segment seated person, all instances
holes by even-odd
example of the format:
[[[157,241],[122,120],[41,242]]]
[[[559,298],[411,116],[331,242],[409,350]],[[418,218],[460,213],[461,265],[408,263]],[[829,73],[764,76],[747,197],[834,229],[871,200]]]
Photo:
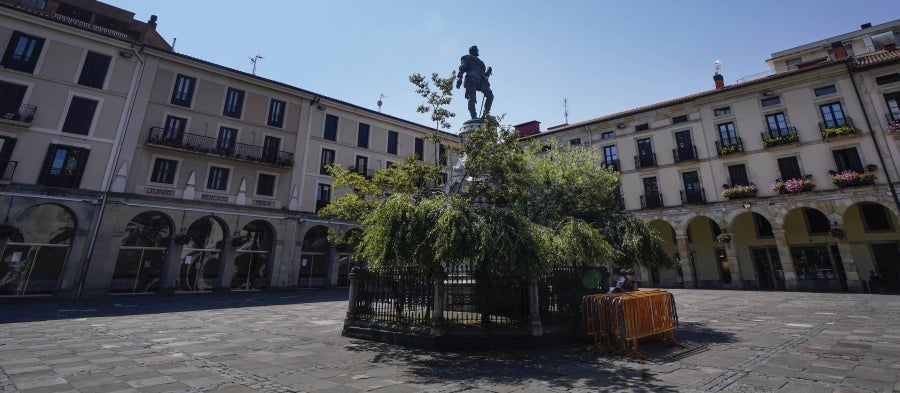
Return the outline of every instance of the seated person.
[[[616,283],[616,286],[609,293],[618,293],[636,291],[638,290],[638,286],[634,278],[634,273],[633,269],[623,269],[620,271],[620,275]]]

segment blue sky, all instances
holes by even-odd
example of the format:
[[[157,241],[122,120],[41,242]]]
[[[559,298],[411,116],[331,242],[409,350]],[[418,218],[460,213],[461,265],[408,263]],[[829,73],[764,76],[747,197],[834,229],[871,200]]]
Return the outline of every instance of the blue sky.
[[[384,93],[382,112],[429,126],[434,123],[414,110],[424,100],[415,94],[407,76],[414,73],[447,75],[458,67],[459,59],[473,43],[479,46],[482,60],[493,67],[494,114],[506,114],[504,124],[513,125],[532,120],[540,121],[543,129],[565,123],[563,100],[568,99],[569,124],[711,89],[714,60],[721,60],[727,85],[743,77],[768,70],[765,60],[774,52],[856,30],[863,23],[879,24],[900,18],[900,4],[895,0],[882,0],[630,1],[425,1],[401,0],[355,1],[336,0],[314,1],[274,0],[250,2],[243,0],[104,0],[109,4],[135,12],[135,19],[147,21],[151,15],[158,15],[158,30],[170,43],[177,38],[174,51],[247,72],[251,71],[250,57],[261,55],[255,74],[374,110],[380,95]],[[468,117],[462,90],[456,90],[450,109],[458,115],[451,121],[453,133]]]

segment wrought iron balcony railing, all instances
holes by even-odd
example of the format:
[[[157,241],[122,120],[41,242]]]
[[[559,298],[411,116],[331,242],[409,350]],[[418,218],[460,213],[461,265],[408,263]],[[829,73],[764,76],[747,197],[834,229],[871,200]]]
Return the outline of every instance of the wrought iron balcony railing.
[[[660,208],[664,207],[663,203],[663,199],[661,193],[648,193],[640,196],[641,206],[642,209],[651,209]]]
[[[731,138],[726,138],[715,142],[717,154],[721,156],[742,152],[744,151],[742,141],[740,137],[733,137]]]
[[[834,138],[852,135],[856,134],[858,131],[854,125],[850,117],[843,118],[820,122],[819,126],[823,141]]]
[[[681,190],[680,194],[682,205],[697,204],[705,204],[706,202],[705,194],[703,188],[698,189],[691,189]]]
[[[146,143],[204,155],[213,155],[225,158],[289,168],[293,166],[294,154],[290,152],[279,151],[265,147],[233,142],[229,143],[222,143],[215,138],[159,127],[152,127]]]
[[[636,170],[637,169],[652,167],[657,166],[656,156],[654,152],[653,154],[648,154],[638,155],[634,156],[635,166]]]
[[[620,167],[620,163],[618,159],[614,160],[609,160],[604,163],[604,165],[608,167],[617,172],[621,171]]]
[[[33,121],[37,107],[33,105],[21,104],[17,110],[13,109],[1,114],[2,120],[5,120],[9,123],[29,126]]]
[[[675,163],[692,160],[697,160],[698,158],[697,150],[695,145],[693,145],[686,147],[672,150]]]
[[[354,172],[368,179],[370,179],[374,176],[374,172],[376,172],[372,169],[368,169],[364,167],[349,166],[348,169],[349,171]]]
[[[16,161],[0,160],[0,183],[4,183],[7,184],[11,182],[15,172],[18,162]]]
[[[799,137],[795,127],[784,127],[786,128],[774,129],[770,129],[769,131],[761,133],[762,147],[767,148],[788,144],[799,143]]]

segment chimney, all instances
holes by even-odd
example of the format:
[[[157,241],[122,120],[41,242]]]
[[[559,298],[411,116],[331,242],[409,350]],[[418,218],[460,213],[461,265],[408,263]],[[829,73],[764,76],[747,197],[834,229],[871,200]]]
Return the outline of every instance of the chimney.
[[[152,14],[148,23],[151,27],[155,30],[157,26],[157,16]]]
[[[724,88],[724,78],[720,73],[716,72],[713,77],[716,89],[720,89]]]
[[[848,55],[844,47],[843,46],[842,42],[838,41],[831,43],[832,51],[834,55],[836,60],[839,60],[844,59],[848,57]]]
[[[515,129],[519,137],[523,137],[533,135],[540,133],[540,122],[535,120],[524,123],[515,126]]]
[[[860,25],[860,28],[863,29],[871,28],[872,26],[872,24],[870,23],[867,23]]]

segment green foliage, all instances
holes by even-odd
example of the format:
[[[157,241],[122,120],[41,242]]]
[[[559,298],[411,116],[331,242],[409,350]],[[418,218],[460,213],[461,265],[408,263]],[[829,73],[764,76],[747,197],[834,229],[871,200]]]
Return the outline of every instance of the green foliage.
[[[431,119],[436,122],[436,128],[450,129],[451,125],[447,119],[455,117],[455,113],[448,111],[445,107],[449,105],[452,99],[453,85],[457,73],[453,69],[448,78],[442,78],[436,73],[432,73],[430,82],[422,75],[417,73],[410,76],[408,80],[416,86],[415,92],[426,99],[426,104],[422,104],[417,107],[417,113],[431,113]]]
[[[521,178],[523,170],[524,153],[519,145],[516,132],[508,128],[499,127],[497,118],[486,114],[485,119],[485,125],[471,132],[462,147],[462,152],[466,158],[465,168],[467,177],[473,179],[467,186],[469,195],[484,197],[492,204],[506,204],[524,197],[528,191]]]
[[[845,125],[836,127],[826,128],[821,131],[821,135],[826,139],[855,134],[858,130],[852,125]]]
[[[723,156],[735,153],[736,153],[740,150],[738,150],[739,146],[736,144],[729,144],[731,145],[727,145],[720,147],[718,152],[720,156]]]
[[[764,148],[767,148],[786,144],[795,143],[799,141],[799,137],[795,134],[788,134],[790,135],[785,135],[770,137],[763,140],[762,144]]]

